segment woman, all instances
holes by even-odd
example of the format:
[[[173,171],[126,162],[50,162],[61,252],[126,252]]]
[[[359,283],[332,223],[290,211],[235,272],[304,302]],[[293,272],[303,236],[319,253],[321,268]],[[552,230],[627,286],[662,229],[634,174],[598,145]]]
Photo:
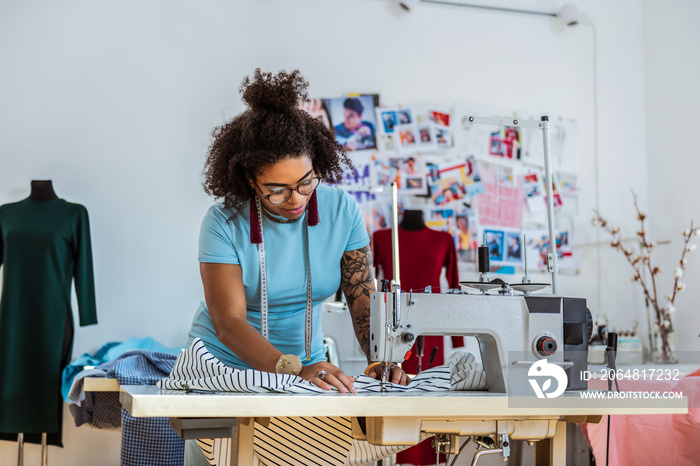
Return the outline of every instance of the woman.
[[[201,338],[208,350],[222,362],[236,368],[295,374],[324,389],[336,388],[343,393],[354,392],[353,379],[327,361],[321,328],[322,301],[341,287],[347,300],[356,336],[369,361],[369,298],[375,287],[367,232],[361,212],[355,201],[338,188],[326,186],[323,182],[334,184],[341,180],[344,165],[351,166],[348,157],[336,142],[332,130],[299,108],[299,100],[307,100],[307,83],[298,72],[263,73],[258,68],[253,77],[242,81],[241,93],[249,109],[214,131],[204,171],[204,190],[223,201],[211,207],[205,216],[200,234],[199,261],[206,303],[196,312],[189,338]],[[388,380],[405,385],[408,377],[398,368],[393,368]]]

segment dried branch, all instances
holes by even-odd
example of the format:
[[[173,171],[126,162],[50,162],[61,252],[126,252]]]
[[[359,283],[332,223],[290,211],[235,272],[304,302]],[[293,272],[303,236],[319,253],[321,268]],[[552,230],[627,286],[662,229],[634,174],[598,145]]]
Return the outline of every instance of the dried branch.
[[[611,235],[611,246],[622,253],[635,272],[633,281],[639,282],[646,297],[653,307],[656,318],[656,323],[662,343],[662,350],[664,357],[668,360],[672,359],[672,349],[669,342],[669,334],[671,327],[673,314],[675,310],[674,303],[677,295],[685,286],[679,281],[683,275],[686,264],[686,254],[696,248],[690,242],[693,237],[700,235],[700,228],[696,228],[691,220],[690,229],[683,232],[684,240],[683,249],[679,265],[674,275],[673,293],[665,296],[670,305],[662,307],[659,304],[656,282],[656,275],[661,274],[661,268],[652,265],[651,256],[655,243],[649,240],[645,226],[646,215],[640,210],[635,192],[632,191],[637,218],[640,222],[640,229],[637,233],[641,241],[639,255],[635,255],[631,249],[625,249],[620,239],[620,229],[616,227],[611,227],[608,221],[596,210],[593,223]],[[649,273],[648,281],[642,271],[646,269]]]
[[[691,220],[690,227],[687,234],[684,233],[685,240],[683,245],[683,249],[680,261],[680,269],[682,272],[685,268],[685,260],[686,253],[691,250],[688,245],[690,241],[693,236],[697,235],[698,229],[693,227],[693,220]],[[669,301],[673,306],[678,290],[679,292],[682,288],[679,289],[679,281],[681,277],[676,274],[674,282],[673,293]]]
[[[653,290],[653,298],[652,302],[654,305],[657,316],[657,320],[661,322],[660,318],[661,311],[658,305],[658,297],[654,270],[651,265],[651,250],[654,246],[647,239],[644,223],[646,216],[639,208],[636,193],[632,189],[632,193],[634,201],[634,205],[637,212],[637,217],[640,222],[641,226],[640,234],[642,242],[642,246],[646,251],[646,264],[650,274],[650,278]]]
[[[660,322],[660,311],[655,303],[656,297],[652,295],[642,273],[642,266],[644,266],[645,262],[642,256],[635,256],[633,252],[624,248],[619,238],[619,228],[610,227],[609,223],[600,214],[597,210],[594,210],[596,217],[594,220],[602,229],[611,235],[612,239],[611,246],[615,249],[623,253],[626,259],[633,269],[635,273],[632,280],[639,282],[644,292],[645,296],[654,306],[656,317]]]

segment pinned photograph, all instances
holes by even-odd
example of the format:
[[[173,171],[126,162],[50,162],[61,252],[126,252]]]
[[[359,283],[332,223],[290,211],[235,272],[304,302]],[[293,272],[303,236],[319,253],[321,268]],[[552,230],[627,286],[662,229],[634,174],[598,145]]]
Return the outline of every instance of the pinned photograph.
[[[403,159],[401,165],[401,175],[403,179],[404,190],[413,194],[427,194],[427,175],[425,162],[421,156],[416,155],[414,156],[409,156]]]
[[[456,230],[455,235],[458,255],[458,259],[463,262],[476,262],[477,238],[477,232],[478,228],[476,216],[476,209],[468,208],[455,215]]]
[[[403,152],[406,151],[415,151],[418,146],[419,142],[416,126],[412,124],[408,124],[404,125],[396,125],[394,136],[398,149]]]
[[[485,188],[478,170],[478,163],[473,155],[466,158],[465,177],[465,188],[468,195],[471,196],[477,195],[485,192]]]
[[[521,160],[521,139],[520,128],[513,126],[506,126],[491,133],[489,154],[493,156],[505,158],[511,160]]]
[[[437,209],[430,211],[428,218],[425,225],[432,229],[446,232],[453,236],[456,234],[456,221],[454,209]]]
[[[361,209],[364,216],[367,228],[370,234],[380,229],[389,228],[390,226],[390,206],[382,202],[373,202],[367,203],[360,204]]]
[[[523,189],[525,194],[527,206],[531,213],[538,213],[546,210],[546,199],[544,189],[544,185],[542,182],[538,173],[532,172],[523,176]]]
[[[381,129],[384,134],[394,134],[394,129],[397,124],[397,117],[396,110],[391,110],[377,109],[378,118],[381,123]]]
[[[528,268],[532,266],[540,270],[545,270],[547,267],[547,256],[550,251],[548,230],[544,229],[537,229],[533,230],[525,230],[527,241],[526,245],[528,261]],[[566,230],[561,230],[556,233],[556,246],[558,265],[560,269],[570,269],[574,268],[573,255],[570,238],[570,231]]]
[[[420,150],[427,151],[433,150],[437,148],[436,140],[435,140],[433,132],[432,124],[428,123],[421,123],[416,125],[416,129],[418,136],[418,147]]]
[[[560,208],[563,206],[563,202],[561,194],[559,192],[555,192],[554,194],[553,192],[553,207],[556,208]]]
[[[410,124],[414,124],[415,122],[412,109],[409,108],[405,109],[399,109],[396,111],[397,119],[397,124],[399,125]]]
[[[517,265],[520,265],[523,259],[523,248],[521,235],[519,231],[515,232],[509,231],[505,231],[505,258],[506,262],[513,263]]]
[[[503,231],[496,229],[484,228],[485,244],[488,248],[489,257],[492,262],[503,262],[505,257],[504,252],[504,239],[505,235]]]
[[[345,97],[323,100],[324,104],[328,109],[337,141],[344,149],[349,151],[374,149],[378,146],[375,129],[375,107],[378,100],[378,95],[358,95],[360,96]]]
[[[496,179],[497,177],[497,184],[505,188],[517,188],[517,182],[515,177],[513,173],[513,168],[505,166],[500,166],[494,169],[497,171]]]
[[[420,155],[402,156],[378,154],[374,158],[374,168],[376,184],[382,186],[388,186],[395,182],[400,192],[404,194],[422,195],[426,195],[428,191],[427,176],[427,170],[425,162]]]
[[[438,181],[440,177],[440,172],[439,167],[438,165],[434,163],[428,162],[426,165],[428,173],[428,181],[432,184]]]
[[[430,184],[430,195],[435,205],[439,206],[463,199],[466,195],[465,182],[465,165],[464,164],[441,169],[439,172],[440,177],[434,182]]]
[[[359,203],[370,195],[369,189],[372,185],[371,172],[371,167],[373,163],[372,157],[368,152],[358,153],[353,155],[352,164],[352,168],[346,167],[342,180],[340,184],[346,192],[352,192],[363,193],[362,195],[358,194],[357,197]]]
[[[577,176],[573,174],[563,173],[559,172],[557,177],[558,181],[559,192],[564,196],[578,196],[578,189]]]
[[[324,103],[323,99],[315,98],[308,101],[301,101],[299,105],[300,108],[308,113],[313,117],[320,121],[329,128],[333,128],[331,124],[330,115],[327,107]]]
[[[395,182],[400,188],[400,171],[401,159],[395,157],[391,157],[383,155],[378,155],[374,157],[374,177],[378,186],[388,186]]]
[[[407,176],[405,182],[406,180],[406,189],[413,191],[425,191],[426,184],[424,179],[420,178],[411,178]]]
[[[557,178],[552,172],[552,187],[553,207],[556,209],[563,207],[563,199],[559,190]],[[541,177],[543,181],[543,185],[546,190],[546,184],[544,181],[544,177]],[[546,201],[546,194],[547,194],[545,189],[545,203]]]
[[[451,130],[449,129],[434,125],[434,136],[436,145],[440,148],[444,148],[451,147],[452,143],[452,137]]]
[[[537,173],[527,173],[529,174],[524,175],[524,182],[527,183],[539,183],[539,174]]]
[[[445,112],[438,110],[428,110],[428,117],[430,121],[437,125],[445,127],[450,127],[451,116],[449,112]]]

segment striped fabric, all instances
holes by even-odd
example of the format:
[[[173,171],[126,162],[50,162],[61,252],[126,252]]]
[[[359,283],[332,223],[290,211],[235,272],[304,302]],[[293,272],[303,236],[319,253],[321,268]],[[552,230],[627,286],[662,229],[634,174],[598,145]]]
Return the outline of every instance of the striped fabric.
[[[270,418],[270,424],[266,426],[256,423],[254,434],[254,451],[259,461],[266,466],[284,465],[295,466],[317,465],[358,466],[373,463],[380,459],[388,457],[408,448],[410,446],[376,446],[362,440],[353,439],[351,435],[351,419],[346,417],[327,417],[303,418]],[[231,438],[217,439],[197,439],[196,443],[201,449],[210,465],[215,466],[240,466],[231,457]],[[422,433],[420,441],[430,436]]]
[[[234,464],[230,464],[231,458],[232,438],[217,438],[215,439],[196,439],[196,442],[204,454],[209,464],[215,466],[237,466]]]
[[[206,349],[201,339],[196,338],[188,348],[179,355],[169,376],[157,382],[159,389],[177,390],[192,389],[214,392],[267,393],[293,393],[300,394],[327,393],[327,391],[296,375],[271,373],[255,370],[238,370],[222,363]],[[390,383],[385,384],[389,391],[429,392],[453,390],[484,390],[486,386],[485,373],[470,353],[458,352],[450,356],[444,365],[428,369],[415,376],[407,386]],[[355,376],[355,386],[358,393],[367,392],[380,392],[381,388],[378,380],[364,375]]]
[[[366,464],[391,455],[408,447],[382,447],[353,439],[351,429],[351,419],[347,417],[286,417],[270,419],[269,425],[255,424],[254,441],[254,452],[264,465],[330,465],[337,466]],[[176,390],[191,389],[209,392],[277,393],[313,394],[327,391],[295,375],[270,373],[254,370],[238,370],[223,364],[207,350],[201,339],[195,339],[187,349],[179,355],[169,376],[156,383],[160,389]],[[436,392],[452,390],[483,390],[487,387],[485,373],[470,353],[458,352],[450,356],[444,365],[429,369],[419,374],[406,386],[390,383],[386,383],[387,390],[397,392]],[[225,466],[229,464],[230,450],[230,439],[201,439],[197,441],[211,465]],[[355,386],[358,393],[381,392],[380,381],[361,374],[355,379]]]
[[[254,450],[265,464],[291,464],[318,465],[344,465],[352,446],[352,440],[351,425],[348,418],[336,417],[312,417],[306,418],[293,417],[289,418],[271,418],[269,426],[256,425],[254,436]]]

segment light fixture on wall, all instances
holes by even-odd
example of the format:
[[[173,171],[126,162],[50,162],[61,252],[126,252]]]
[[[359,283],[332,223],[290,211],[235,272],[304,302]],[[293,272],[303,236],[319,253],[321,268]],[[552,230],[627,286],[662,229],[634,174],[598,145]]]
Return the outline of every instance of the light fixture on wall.
[[[582,21],[582,16],[575,3],[569,3],[565,4],[556,12],[548,12],[518,9],[485,5],[473,4],[444,0],[394,0],[404,11],[408,12],[412,11],[417,4],[422,3],[429,3],[463,7],[485,9],[487,10],[539,15],[544,16],[555,17],[562,21],[565,26],[574,26],[578,24]]]
[[[583,20],[582,16],[578,9],[576,4],[572,3],[568,3],[561,6],[556,16],[567,26],[574,26],[578,24]]]
[[[411,10],[420,0],[399,0],[398,3],[400,7],[406,11],[410,12]]]

